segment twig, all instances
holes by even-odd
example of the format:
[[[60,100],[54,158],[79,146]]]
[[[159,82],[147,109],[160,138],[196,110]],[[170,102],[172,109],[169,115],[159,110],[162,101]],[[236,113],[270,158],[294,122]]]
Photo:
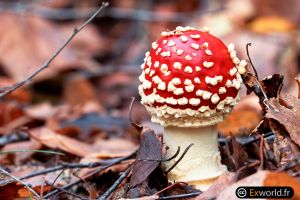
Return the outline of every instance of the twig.
[[[256,166],[260,164],[260,161],[259,160],[255,160],[255,161],[238,169],[236,173],[237,175],[243,170],[247,168],[251,168]]]
[[[257,71],[252,62],[249,52],[249,46],[251,46],[251,43],[247,43],[246,46],[246,50],[247,56],[251,65],[252,68],[254,72],[257,79],[259,79]]]
[[[258,75],[256,70],[251,60],[249,53],[249,46],[251,46],[251,43],[247,43],[246,46],[247,55],[253,70],[254,70],[255,76],[255,80],[260,89],[260,92],[263,94],[264,98],[263,102],[265,106],[269,109],[270,107],[268,101],[267,103],[268,99],[268,98],[264,90],[259,81]],[[274,110],[276,111],[275,108]]]
[[[170,185],[155,193],[155,195],[158,195],[168,190],[173,188],[178,185],[189,185],[185,182],[176,182]]]
[[[188,151],[194,144],[193,143],[189,145],[185,150],[178,160],[167,170],[166,169],[166,174],[167,174],[180,162]]]
[[[42,177],[42,182],[40,192],[40,200],[43,200],[44,187],[45,181],[45,177]]]
[[[130,158],[136,154],[136,152],[133,153],[125,157],[116,159],[116,160],[100,168],[89,174],[83,178],[66,185],[61,188],[62,189],[67,190],[65,189],[71,188],[71,187],[80,183],[84,180],[88,180],[87,179],[94,176],[98,174],[102,171],[108,168],[125,160]],[[50,192],[43,197],[46,198],[50,198],[48,197],[55,195],[58,191],[59,193],[59,189],[56,189],[51,192]]]
[[[33,194],[39,199],[40,199],[40,198],[39,194],[36,193],[38,192],[36,192],[27,184],[18,178],[8,172],[1,167],[0,166],[0,171],[7,176],[8,176],[18,182],[23,185]]]
[[[3,146],[7,144],[23,141],[29,140],[29,137],[27,133],[23,132],[19,133],[14,133],[0,137],[0,146]]]
[[[60,155],[65,156],[65,154],[60,152],[48,150],[36,150],[28,149],[26,150],[14,150],[0,151],[0,155],[3,154],[19,153],[30,152],[38,153],[51,154]]]
[[[244,143],[240,145],[244,146],[248,145],[252,143],[260,140],[260,136],[255,136],[254,138],[250,140],[245,143]],[[274,133],[273,132],[269,132],[267,133],[262,135],[263,137],[268,139],[270,137],[274,136]]]
[[[278,172],[282,171],[286,171],[300,165],[300,158],[295,160],[291,162],[290,162],[276,170]]]
[[[141,125],[136,124],[138,123],[133,122],[132,117],[132,111],[133,105],[135,101],[135,98],[133,97],[131,97],[132,100],[131,101],[129,111],[129,118],[131,125],[137,129],[137,131],[141,132],[143,128],[143,126]]]
[[[49,60],[48,60],[41,66],[35,71],[23,80],[17,83],[2,93],[0,95],[0,100],[1,100],[6,96],[13,92],[22,86],[29,82],[37,75],[42,71],[49,67],[49,66],[51,63],[60,53],[72,40],[75,36],[97,16],[100,12],[100,11],[109,5],[108,2],[103,2],[100,8],[97,9],[82,25],[77,28],[74,29],[72,34],[66,41],[52,56]]]
[[[131,165],[127,170],[120,175],[120,176],[108,190],[99,198],[96,200],[106,200],[115,189],[120,185],[123,180],[127,177],[131,170],[131,168],[132,170]]]
[[[180,147],[178,146],[177,150],[174,155],[169,158],[163,159],[137,159],[137,161],[153,161],[166,162],[171,160],[177,157],[180,152]]]
[[[298,99],[300,99],[300,78],[295,78],[296,83],[297,81],[298,89]]]
[[[66,169],[63,169],[56,177],[52,183],[49,190],[50,192],[54,186],[54,185],[58,179],[64,172]]]
[[[53,167],[38,171],[34,172],[19,178],[21,180],[22,180],[45,174],[61,170],[65,169],[84,168],[92,168],[97,167],[102,165],[106,165],[111,163],[120,159],[121,158],[116,158],[108,160],[98,162],[80,163],[64,163],[58,166]],[[4,185],[9,183],[13,180],[8,180],[4,181],[0,181],[0,185]]]
[[[277,165],[277,162],[274,154],[265,138],[264,139],[264,145],[265,149],[266,153],[265,151],[266,156],[265,154],[266,160],[267,160],[271,162],[275,165]]]
[[[54,199],[59,199],[57,198],[55,197],[57,196],[62,193],[66,193],[72,196],[76,197],[81,200],[89,200],[89,198],[86,198],[81,196],[69,191],[58,187],[53,187],[56,189],[60,191],[60,192],[56,194]]]
[[[264,139],[260,134],[260,164],[259,169],[262,170],[263,170],[264,166]]]
[[[201,192],[192,192],[194,193],[185,194],[181,194],[175,195],[164,197],[159,197],[158,200],[166,200],[173,199],[188,198],[197,196],[201,194]]]

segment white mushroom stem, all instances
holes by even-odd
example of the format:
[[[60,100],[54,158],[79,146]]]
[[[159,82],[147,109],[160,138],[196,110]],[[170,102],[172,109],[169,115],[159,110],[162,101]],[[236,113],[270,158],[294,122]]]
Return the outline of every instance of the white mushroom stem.
[[[218,149],[218,137],[217,124],[212,126],[191,128],[181,127],[165,127],[164,136],[164,141],[168,148],[166,158],[170,157],[176,153],[176,152],[179,145],[182,153],[186,147],[193,143],[194,144],[188,151],[181,161],[169,172],[168,177],[169,181],[180,181],[187,182],[190,184],[195,185],[197,189],[204,191],[208,189],[214,182],[217,178],[227,170],[226,166],[221,164],[220,153]],[[164,163],[166,169],[170,168],[179,158],[181,156],[177,156],[174,160]]]

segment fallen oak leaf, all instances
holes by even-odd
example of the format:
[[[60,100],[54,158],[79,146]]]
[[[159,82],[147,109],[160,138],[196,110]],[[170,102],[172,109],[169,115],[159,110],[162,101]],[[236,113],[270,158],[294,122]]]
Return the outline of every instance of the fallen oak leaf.
[[[278,121],[271,119],[266,119],[265,122],[267,122],[272,131],[275,135],[276,136],[273,144],[274,160],[276,164],[276,166],[281,167],[292,161],[296,160],[300,155],[300,154],[299,150],[297,146],[294,142],[292,142],[291,138],[288,134],[285,129]]]
[[[290,136],[293,142],[294,142],[300,146],[300,100],[293,96],[289,95],[282,95],[281,99],[276,99],[274,98],[270,99],[269,103],[272,108],[267,110],[266,116],[264,116],[268,119],[272,119],[275,120],[284,127],[286,131]],[[286,106],[285,106],[281,104],[286,104]]]
[[[273,74],[273,75],[266,77],[261,81],[261,84],[266,94],[269,99],[272,98],[276,98],[278,97],[280,92],[283,85],[283,82],[284,76],[279,74]]]
[[[141,137],[141,143],[136,157],[136,161],[134,165],[133,166],[133,171],[130,182],[130,188],[133,188],[140,184],[147,179],[150,174],[159,166],[160,161],[162,158],[162,144],[155,134],[154,131],[149,128],[145,128],[142,130]]]

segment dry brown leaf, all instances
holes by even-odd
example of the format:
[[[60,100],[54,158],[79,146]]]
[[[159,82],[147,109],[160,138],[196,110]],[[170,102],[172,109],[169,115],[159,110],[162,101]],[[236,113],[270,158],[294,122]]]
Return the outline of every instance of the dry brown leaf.
[[[23,116],[24,116],[23,110],[22,110],[20,105],[13,102],[0,102],[0,114],[1,112],[0,119],[0,126],[2,127],[8,123],[13,121]]]
[[[8,184],[0,187],[0,191],[1,197],[2,200],[10,200],[20,198],[20,195],[18,193],[19,190],[24,188],[24,186],[20,185],[15,182],[14,183]]]
[[[2,41],[0,47],[0,62],[5,72],[9,74],[14,81],[18,81],[22,80],[45,62],[62,44],[72,32],[72,28],[68,30],[68,35],[65,34],[61,26],[52,23],[46,20],[34,16],[24,15],[20,16],[11,14],[1,14],[1,18],[0,25],[6,29],[0,29],[0,40]],[[99,51],[90,52],[89,54],[81,53],[87,51],[90,46],[98,45],[98,50],[100,50],[101,40],[97,39],[99,36],[95,31],[91,31],[91,25],[85,28],[84,34],[79,34],[72,43],[73,46],[67,46],[51,65],[51,67],[41,73],[36,78],[40,79],[56,75],[63,70],[78,69],[95,69],[96,63],[92,59],[93,53],[98,53]],[[91,42],[89,38],[97,38]]]
[[[295,192],[294,198],[295,200],[300,199],[300,193],[296,191],[300,191],[300,182],[296,179],[282,172],[278,173],[267,171],[259,171],[254,174],[243,179],[235,183],[228,187],[219,194],[216,200],[222,200],[227,199],[234,200],[238,200],[240,199],[236,196],[236,192],[235,192],[238,187],[245,186],[289,186],[293,188]]]
[[[132,142],[122,139],[115,138],[104,140],[99,140],[92,144],[85,143],[75,139],[56,133],[56,132],[44,127],[45,128],[41,128],[30,130],[30,136],[43,144],[48,147],[56,149],[56,148],[77,156],[82,157],[110,158],[123,156],[127,155],[135,150],[136,146]]]
[[[93,145],[93,153],[92,153],[88,156],[99,158],[107,158],[120,157],[125,156],[133,152],[139,147],[131,141],[130,141],[124,138],[111,138],[109,139],[98,139]]]
[[[47,102],[43,103],[26,107],[24,110],[25,114],[29,117],[34,118],[32,119],[44,120],[49,119],[47,118],[52,117],[55,113],[55,108],[49,103],[45,103]]]
[[[293,96],[289,95],[282,95],[281,100],[279,99],[272,98],[269,102],[271,108],[267,110],[266,118],[275,120],[284,127],[290,136],[293,141],[294,142],[300,146],[300,100]]]
[[[203,200],[212,199],[216,197],[225,189],[236,181],[236,174],[231,172],[227,172],[223,174],[217,179],[217,180],[208,190],[204,192],[195,199],[197,200]]]
[[[47,128],[37,128],[39,129],[34,129],[29,132],[31,137],[42,143],[42,144],[51,148],[58,149],[60,149],[71,154],[78,155],[76,156],[83,157],[93,152],[91,145],[87,144],[71,138],[58,134],[51,130]]]
[[[142,132],[141,133],[141,142],[136,158],[137,159],[133,167],[133,172],[130,181],[130,188],[132,188],[136,187],[147,179],[150,174],[159,166],[160,161],[158,161],[162,159],[162,144],[159,138],[155,135],[154,131],[149,128],[143,128]],[[149,159],[148,161],[146,160]]]

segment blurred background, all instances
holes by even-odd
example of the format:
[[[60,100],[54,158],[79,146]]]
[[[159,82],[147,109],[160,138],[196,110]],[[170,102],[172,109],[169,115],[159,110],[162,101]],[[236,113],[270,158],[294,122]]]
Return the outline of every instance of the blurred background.
[[[0,134],[7,134],[25,126],[30,128],[44,126],[78,138],[88,138],[97,132],[105,132],[105,137],[117,136],[128,137],[129,122],[128,117],[130,97],[135,97],[139,102],[139,96],[137,90],[139,76],[145,52],[150,48],[150,44],[157,39],[162,31],[172,30],[177,26],[192,26],[200,29],[205,26],[210,28],[211,34],[222,38],[227,45],[231,42],[235,44],[240,58],[248,60],[246,52],[246,44],[251,42],[250,53],[253,63],[258,72],[260,79],[279,72],[285,76],[283,92],[297,95],[298,90],[294,78],[299,76],[300,62],[300,39],[299,35],[300,11],[300,0],[294,0],[160,0],[109,0],[110,6],[106,9],[71,42],[47,69],[40,73],[31,84],[16,91],[0,104],[1,115],[0,120]],[[23,0],[18,1],[8,0],[0,2],[0,85],[2,89],[24,79],[46,61],[59,48],[72,32],[75,27],[80,25],[102,2],[94,0]],[[247,134],[260,122],[260,108],[255,97],[251,95],[247,97],[244,89],[241,93],[241,102],[226,122],[219,126],[221,134]],[[161,127],[149,123],[150,117],[142,106],[136,103],[133,109],[132,120],[151,126],[160,133]]]

